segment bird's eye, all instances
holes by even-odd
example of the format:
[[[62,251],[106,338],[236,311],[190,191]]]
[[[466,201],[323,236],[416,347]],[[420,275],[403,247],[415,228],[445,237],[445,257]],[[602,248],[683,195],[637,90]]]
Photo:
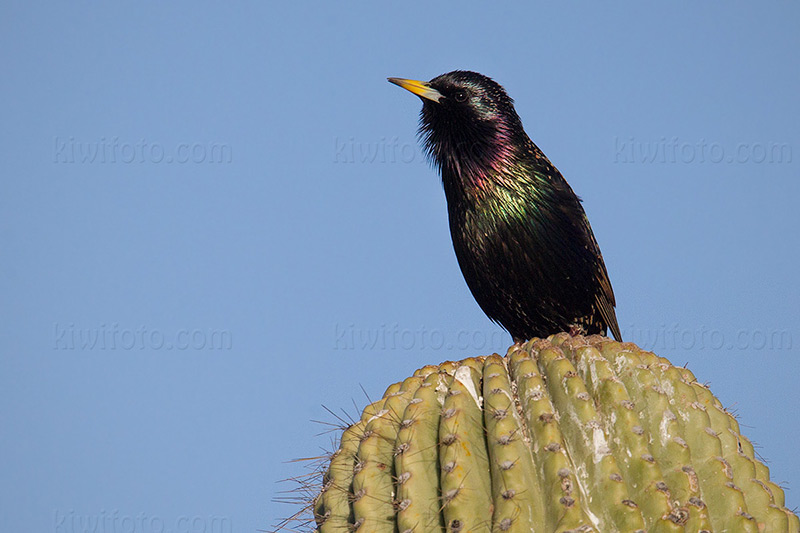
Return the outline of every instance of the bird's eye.
[[[453,96],[456,102],[462,103],[466,101],[468,96],[466,91],[463,90],[459,90],[455,92]]]

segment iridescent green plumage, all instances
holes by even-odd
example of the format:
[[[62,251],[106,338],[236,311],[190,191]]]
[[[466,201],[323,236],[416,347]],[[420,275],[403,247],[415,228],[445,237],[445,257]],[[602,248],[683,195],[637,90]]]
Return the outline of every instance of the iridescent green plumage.
[[[485,313],[509,331],[516,341],[543,336],[562,330],[587,333],[605,333],[608,328],[617,339],[621,337],[614,310],[615,300],[603,259],[579,199],[563,177],[525,133],[511,99],[500,85],[487,77],[473,72],[457,71],[437,77],[427,83],[390,79],[422,97],[423,104],[420,132],[425,147],[441,173],[448,204],[450,228],[457,259],[469,288]]]

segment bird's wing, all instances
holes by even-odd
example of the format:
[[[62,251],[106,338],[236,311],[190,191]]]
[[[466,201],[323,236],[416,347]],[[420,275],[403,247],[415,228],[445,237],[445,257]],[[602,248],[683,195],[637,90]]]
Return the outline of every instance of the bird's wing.
[[[621,335],[614,308],[616,304],[614,295],[610,280],[600,249],[582,205],[581,199],[577,196],[557,169],[551,163],[546,174],[549,178],[556,195],[553,199],[552,205],[557,205],[561,208],[557,213],[561,216],[563,225],[571,224],[574,229],[573,238],[582,240],[586,250],[590,253],[570,256],[564,259],[576,261],[590,261],[596,284],[594,298],[596,307],[604,324],[610,331],[616,340],[621,341]],[[577,252],[581,247],[560,246],[553,248],[564,253]]]
[[[601,270],[598,274],[598,280],[602,291],[595,296],[596,300],[601,316],[617,341],[622,341],[622,337],[614,309],[615,305],[615,299],[608,275],[604,263],[600,261]]]
[[[588,219],[584,212],[583,221],[598,260],[598,265],[596,277],[600,290],[595,296],[595,300],[603,320],[617,341],[622,341],[620,329],[614,308],[616,304],[615,298],[609,276],[598,244],[589,224]]]

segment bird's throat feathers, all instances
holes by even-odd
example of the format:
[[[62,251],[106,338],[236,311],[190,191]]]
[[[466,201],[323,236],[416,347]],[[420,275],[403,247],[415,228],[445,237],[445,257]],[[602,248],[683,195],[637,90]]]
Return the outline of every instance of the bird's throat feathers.
[[[500,122],[458,124],[451,128],[433,127],[423,118],[420,129],[420,135],[427,153],[433,163],[441,172],[443,181],[458,180],[459,186],[467,190],[473,189],[484,190],[512,179],[513,170],[524,158],[522,152],[523,140],[513,138],[513,129]]]

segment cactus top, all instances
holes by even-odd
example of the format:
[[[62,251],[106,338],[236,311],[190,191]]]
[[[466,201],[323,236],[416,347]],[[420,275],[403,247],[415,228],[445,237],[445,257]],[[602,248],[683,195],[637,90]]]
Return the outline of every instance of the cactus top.
[[[756,458],[751,442],[740,433],[738,423],[690,372],[632,344],[615,342],[598,336],[577,337],[562,334],[513,346],[505,357],[494,355],[424,367],[402,382],[389,386],[383,398],[365,408],[360,420],[342,432],[340,448],[331,456],[320,490],[313,503],[315,525],[320,532],[465,532],[469,531],[570,532],[706,532],[757,533],[800,532],[798,517],[785,508],[783,489],[769,480],[769,469]]]

